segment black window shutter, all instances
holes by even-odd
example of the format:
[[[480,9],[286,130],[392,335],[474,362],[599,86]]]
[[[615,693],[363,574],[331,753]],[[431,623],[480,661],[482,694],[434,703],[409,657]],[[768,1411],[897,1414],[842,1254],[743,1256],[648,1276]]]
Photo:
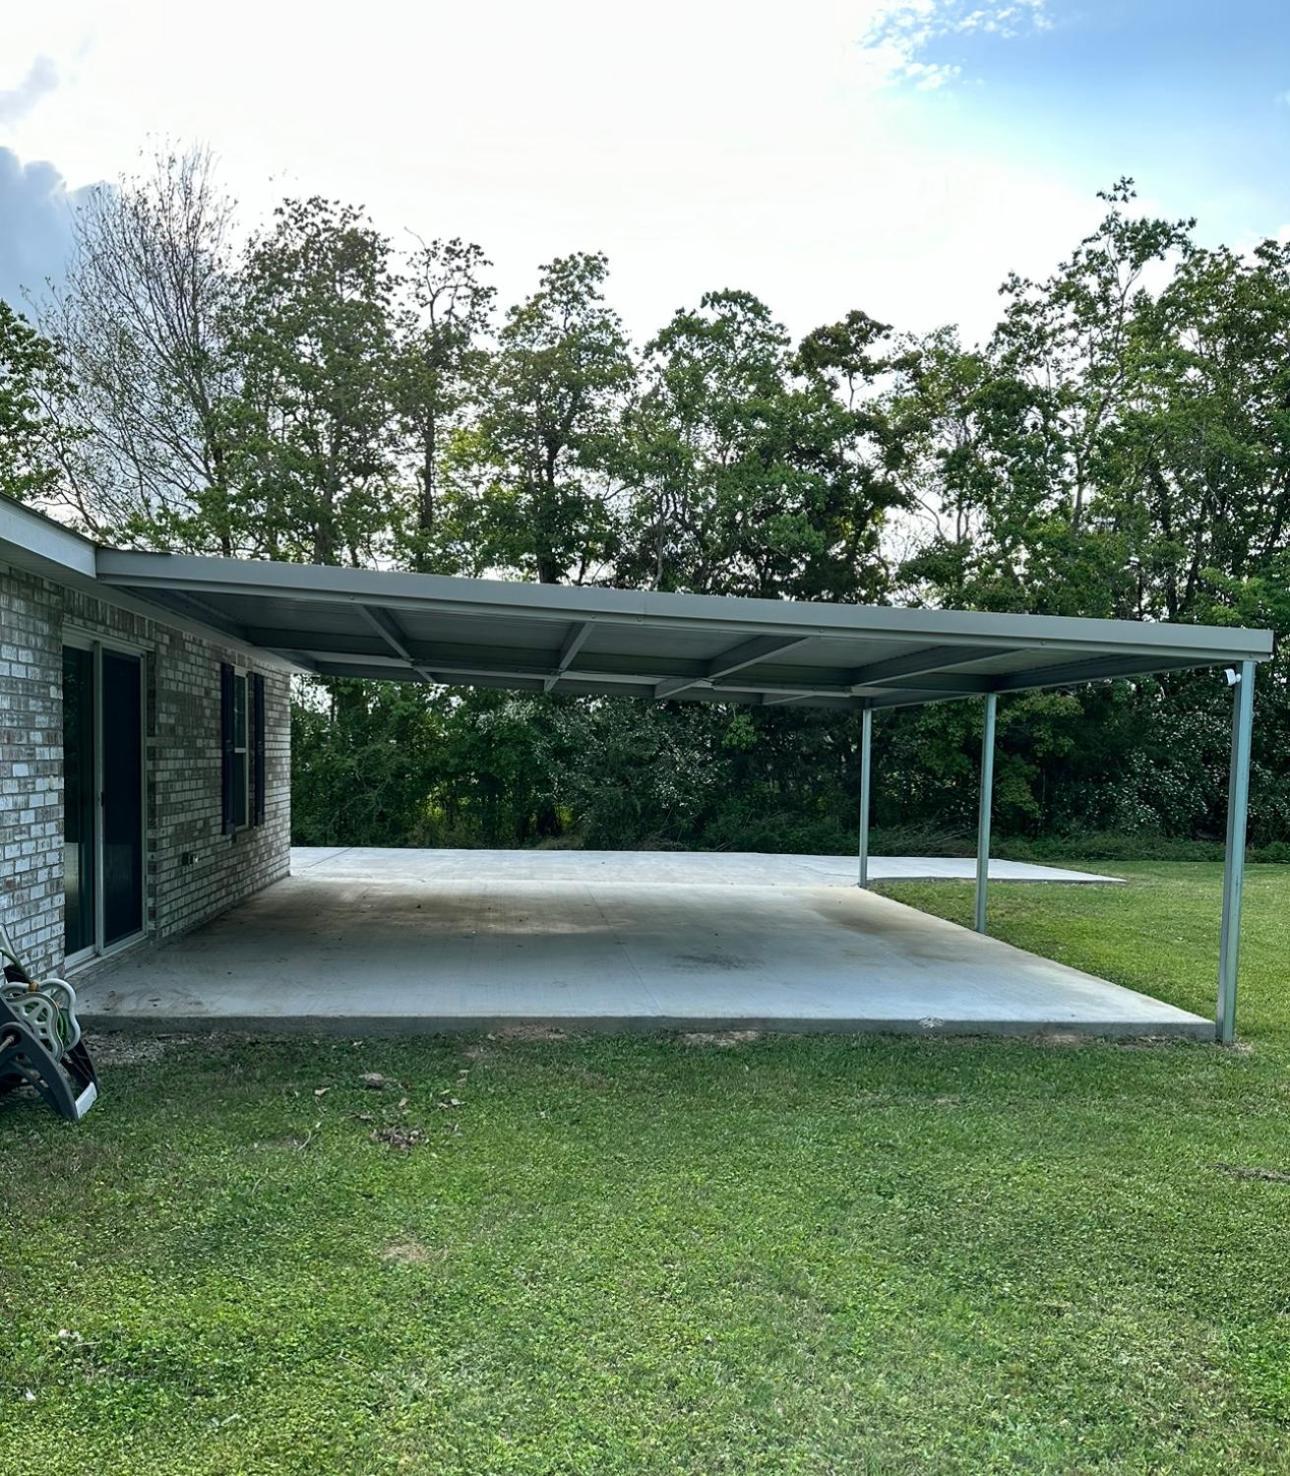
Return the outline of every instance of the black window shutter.
[[[265,682],[262,674],[254,673],[251,678],[253,717],[253,777],[254,799],[254,825],[264,824],[266,811],[266,735]]]
[[[234,695],[234,669],[229,663],[220,663],[220,731],[222,762],[221,787],[222,811],[222,834],[232,834],[235,828],[234,807],[233,717]]]

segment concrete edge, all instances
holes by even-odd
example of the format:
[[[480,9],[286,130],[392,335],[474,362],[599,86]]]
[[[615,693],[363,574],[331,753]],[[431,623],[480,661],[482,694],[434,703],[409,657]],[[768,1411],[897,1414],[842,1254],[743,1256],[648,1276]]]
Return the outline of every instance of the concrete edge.
[[[1111,1021],[923,1020],[868,1018],[809,1018],[746,1016],[588,1016],[512,1015],[490,1016],[396,1016],[150,1015],[83,1012],[78,1017],[86,1032],[116,1032],[145,1035],[241,1033],[304,1036],[419,1036],[475,1034],[521,1029],[555,1030],[568,1034],[648,1034],[752,1030],[773,1034],[897,1035],[924,1038],[967,1036],[1022,1038],[1059,1034],[1104,1039],[1161,1038],[1215,1041],[1215,1024],[1197,1017],[1174,1020]]]
[[[1014,886],[1123,886],[1128,884],[1127,878],[1090,874],[1066,876],[1022,877],[1002,875],[991,875],[988,879],[989,885]],[[975,878],[971,876],[941,876],[928,873],[878,876],[870,876],[869,890],[879,885],[897,885],[908,882],[930,882],[959,884],[967,886],[975,886]]]

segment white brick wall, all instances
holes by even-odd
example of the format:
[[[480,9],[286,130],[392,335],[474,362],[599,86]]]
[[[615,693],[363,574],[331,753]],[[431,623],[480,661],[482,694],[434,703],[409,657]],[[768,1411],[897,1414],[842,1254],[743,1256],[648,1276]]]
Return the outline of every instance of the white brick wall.
[[[190,929],[288,873],[290,836],[289,678],[263,666],[266,700],[266,815],[264,824],[225,837],[221,832],[219,662],[242,663],[237,653],[29,574],[0,568],[0,905],[18,948],[41,971],[61,967],[63,958],[62,759],[61,651],[64,628],[128,641],[145,649],[147,790],[145,909],[148,934],[160,938]]]

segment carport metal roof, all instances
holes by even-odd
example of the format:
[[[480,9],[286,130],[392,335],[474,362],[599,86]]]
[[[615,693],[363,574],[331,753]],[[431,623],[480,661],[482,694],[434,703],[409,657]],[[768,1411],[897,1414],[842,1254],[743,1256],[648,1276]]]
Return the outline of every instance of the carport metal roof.
[[[914,705],[961,696],[1038,688],[1267,659],[1273,650],[1271,632],[1237,628],[768,600],[534,584],[372,570],[119,551],[99,548],[95,580],[147,600],[320,675],[412,680],[574,694],[860,709]]]

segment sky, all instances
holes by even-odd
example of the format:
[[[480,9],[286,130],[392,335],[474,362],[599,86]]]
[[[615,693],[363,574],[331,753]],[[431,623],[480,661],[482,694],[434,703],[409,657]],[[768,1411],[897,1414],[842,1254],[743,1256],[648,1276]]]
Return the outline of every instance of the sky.
[[[707,290],[737,286],[760,294],[795,335],[856,308],[912,331],[958,321],[971,338],[993,323],[1004,274],[1049,272],[1101,214],[1094,192],[1126,174],[1136,177],[1144,209],[1200,217],[1200,239],[1243,247],[1290,230],[1290,5],[1283,0],[667,0],[631,7],[595,0],[369,0],[353,3],[226,0],[218,7],[177,7],[172,0],[51,0],[7,10],[0,62],[0,295],[12,300],[62,267],[71,211],[87,189],[130,172],[160,143],[208,145],[249,226],[286,194],[319,194],[363,204],[398,244],[448,234],[476,240],[490,253],[504,303],[532,290],[539,263],[574,249],[608,253],[611,298],[640,341]]]

